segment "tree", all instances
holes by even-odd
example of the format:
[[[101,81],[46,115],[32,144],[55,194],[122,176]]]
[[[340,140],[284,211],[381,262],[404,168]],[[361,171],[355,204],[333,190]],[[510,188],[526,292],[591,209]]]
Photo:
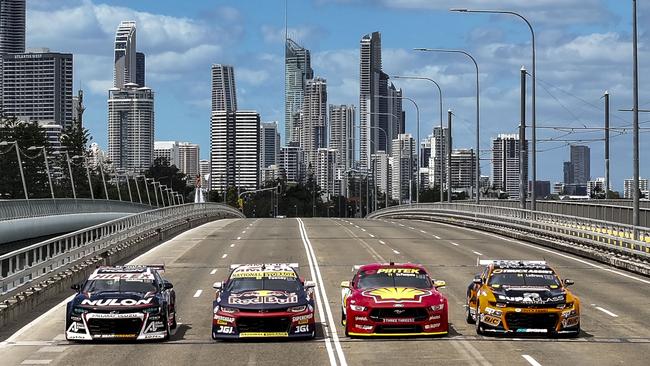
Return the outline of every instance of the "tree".
[[[155,158],[153,165],[143,174],[148,178],[152,178],[161,184],[171,188],[174,191],[180,193],[187,198],[190,192],[192,192],[194,188],[187,185],[187,181],[188,177],[183,173],[174,165],[169,166],[165,158]],[[168,199],[166,193],[163,198],[167,205]]]

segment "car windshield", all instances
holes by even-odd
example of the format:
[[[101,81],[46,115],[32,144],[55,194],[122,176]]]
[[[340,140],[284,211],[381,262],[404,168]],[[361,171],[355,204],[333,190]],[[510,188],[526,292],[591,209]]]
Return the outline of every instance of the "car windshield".
[[[235,278],[228,281],[226,290],[235,293],[239,293],[248,291],[265,290],[270,290],[290,292],[296,292],[300,291],[301,287],[300,281],[295,277],[277,278],[258,277],[260,278]]]
[[[147,279],[140,279],[136,280],[132,279],[120,279],[117,278],[113,279],[99,279],[86,281],[83,291],[91,293],[106,292],[134,292],[139,293],[156,292],[157,288],[153,280]]]
[[[553,287],[560,287],[560,282],[556,275],[549,273],[545,274],[535,273],[498,273],[491,276],[488,282],[489,285],[494,287],[505,286],[530,286]]]
[[[377,270],[369,270],[361,272],[357,283],[358,289],[365,289],[389,287],[405,287],[423,289],[428,289],[432,288],[432,284],[426,272],[420,269],[402,268],[382,268]]]

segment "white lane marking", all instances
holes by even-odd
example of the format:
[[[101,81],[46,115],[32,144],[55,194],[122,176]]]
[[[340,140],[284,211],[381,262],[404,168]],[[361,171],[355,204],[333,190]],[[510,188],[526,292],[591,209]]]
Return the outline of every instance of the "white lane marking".
[[[454,242],[450,242],[451,244],[455,246],[459,246],[459,244]]]
[[[223,254],[222,257],[223,260],[225,258],[229,255],[227,254]]]
[[[196,298],[200,297],[203,291],[204,290],[197,290],[193,296],[195,298]]]
[[[51,360],[25,360],[21,362],[21,365],[46,365],[51,363],[53,361]]]
[[[383,241],[381,240],[380,240],[379,239],[379,243],[385,245],[387,244]]]
[[[534,358],[529,355],[522,355],[522,356],[530,365],[535,366],[543,366],[538,362],[534,359]]]
[[[420,232],[426,234],[427,232],[423,230],[420,230]]]
[[[246,232],[246,230],[242,231],[242,234],[245,234]]]
[[[408,229],[415,230],[415,228],[413,227],[407,227],[410,228]]]
[[[328,335],[331,335],[335,350],[341,366],[347,366],[347,362],[340,343],[335,322],[332,313],[317,259],[314,251],[306,231],[303,221],[297,217],[301,236],[308,258],[312,279],[316,279],[318,285],[321,289],[316,288],[316,294],[319,304],[318,308],[320,317],[323,321],[328,321],[329,327],[324,327],[326,346],[330,362],[330,365],[336,366],[337,364]],[[323,307],[325,307],[327,318],[323,315]]]
[[[475,254],[480,256],[484,255],[482,253],[475,251],[472,252]]]
[[[495,234],[481,231],[476,229],[464,228],[466,230],[489,236],[523,246],[529,247],[541,251],[556,255],[560,257],[578,262],[589,266],[598,269],[616,274],[633,280],[647,284],[650,284],[650,280],[647,280],[630,275],[613,269],[594,264],[584,260],[568,255],[545,248],[522,242]],[[444,223],[437,223],[439,224],[458,229],[458,226]]]
[[[235,247],[235,245],[233,242],[230,246],[231,248]]]
[[[399,226],[404,227],[406,225],[400,224],[398,224]]]
[[[241,240],[241,237],[237,237],[236,241],[237,240]]]
[[[393,249],[393,252],[396,254],[400,254],[400,252],[396,250]]]
[[[41,348],[36,352],[43,353],[63,353],[69,347],[67,346],[46,346]]]
[[[596,309],[612,317],[618,317],[618,315],[606,309],[599,306],[595,306]]]
[[[210,273],[210,275],[212,275],[216,274],[217,270],[218,269],[213,269]]]
[[[441,237],[437,235],[433,235],[434,238],[440,240],[441,238]]]
[[[371,234],[368,235],[373,238],[375,237],[375,235]]]
[[[366,229],[362,228],[360,229],[364,232],[366,232]]]

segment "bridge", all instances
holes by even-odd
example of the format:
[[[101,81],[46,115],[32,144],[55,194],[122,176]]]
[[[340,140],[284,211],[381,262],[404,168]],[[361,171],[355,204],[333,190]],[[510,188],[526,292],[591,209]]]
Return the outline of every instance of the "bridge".
[[[32,246],[0,257],[0,272],[3,328],[0,333],[4,364],[78,364],[83,359],[94,364],[265,364],[295,364],[334,365],[429,363],[471,365],[644,364],[650,345],[648,298],[650,294],[649,262],[650,228],[574,216],[504,207],[458,203],[396,206],[373,213],[366,219],[328,218],[244,219],[236,210],[216,204],[193,204],[169,207],[132,215]],[[63,336],[65,304],[72,292],[68,285],[81,281],[97,263],[166,263],[166,275],[175,285],[180,325],[167,343],[114,343],[84,344],[68,343]],[[582,299],[582,334],[574,339],[484,337],[476,335],[473,325],[466,324],[464,306],[467,286],[478,270],[477,258],[545,259],[565,277],[576,281],[573,291]],[[263,262],[298,262],[301,275],[317,282],[317,338],[312,342],[213,342],[210,336],[213,282],[225,279],[231,263],[258,263]],[[340,283],[351,279],[354,264],[391,261],[423,263],[436,279],[446,280],[451,328],[450,336],[432,339],[348,339],[341,326]]]

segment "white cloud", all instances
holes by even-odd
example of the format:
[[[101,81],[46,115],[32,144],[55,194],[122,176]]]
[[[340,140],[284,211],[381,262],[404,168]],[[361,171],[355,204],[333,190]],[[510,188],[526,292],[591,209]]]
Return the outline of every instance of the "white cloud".
[[[304,26],[300,27],[292,27],[288,28],[288,37],[301,44],[318,37],[322,36],[326,33],[323,29],[313,26]],[[281,27],[276,27],[268,25],[263,25],[260,29],[263,38],[266,43],[283,43],[285,38],[285,29]]]
[[[237,82],[241,81],[242,82],[249,85],[258,86],[265,83],[269,78],[270,76],[268,71],[260,69],[258,70],[254,70],[246,68],[238,68],[236,71],[236,76]]]

